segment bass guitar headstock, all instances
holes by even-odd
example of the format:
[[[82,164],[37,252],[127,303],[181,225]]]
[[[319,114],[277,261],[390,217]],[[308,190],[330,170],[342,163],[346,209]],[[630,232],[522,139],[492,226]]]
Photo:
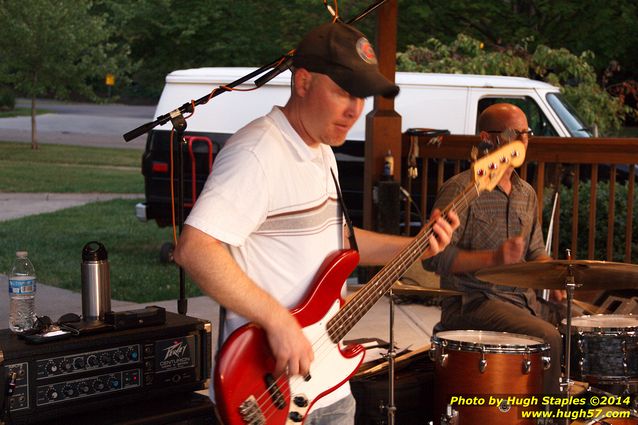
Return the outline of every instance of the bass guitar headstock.
[[[526,149],[522,141],[513,141],[476,160],[472,165],[473,177],[479,191],[485,190],[490,191],[494,189],[509,167],[515,168],[520,166],[524,162]]]

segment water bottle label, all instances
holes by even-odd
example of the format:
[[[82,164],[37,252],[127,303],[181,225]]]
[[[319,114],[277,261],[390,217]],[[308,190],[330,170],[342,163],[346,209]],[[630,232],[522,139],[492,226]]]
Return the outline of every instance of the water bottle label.
[[[12,294],[27,295],[31,295],[35,294],[36,288],[36,279],[19,280],[15,280],[11,279],[9,281],[9,293]]]

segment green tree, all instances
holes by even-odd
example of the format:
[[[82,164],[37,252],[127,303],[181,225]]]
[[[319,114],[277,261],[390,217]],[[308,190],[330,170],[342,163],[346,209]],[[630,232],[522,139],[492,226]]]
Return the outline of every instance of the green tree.
[[[418,12],[419,20],[409,16],[403,17],[410,22],[410,32],[401,49],[409,44],[420,45],[430,37],[438,38],[449,44],[460,32],[481,40],[487,45],[500,46],[515,44],[519,40],[533,37],[532,49],[541,44],[554,48],[566,48],[578,54],[587,50],[593,51],[596,55],[592,64],[600,73],[612,59],[618,60],[625,69],[634,70],[638,67],[638,53],[634,47],[638,41],[638,27],[635,23],[638,15],[638,3],[632,0],[611,0],[604,2],[592,0],[457,0],[448,3],[435,0],[399,0],[400,8],[410,9],[413,16]]]
[[[94,99],[95,94],[90,82],[103,78],[108,72],[125,78],[130,65],[127,58],[128,51],[125,45],[117,46],[109,41],[110,31],[104,16],[92,13],[93,2],[89,0],[28,0],[24,1],[0,0],[0,51],[8,71],[2,76],[6,83],[12,84],[18,92],[25,94],[31,98],[32,149],[38,149],[36,119],[36,97],[46,95],[53,95],[58,98],[65,98],[74,93]]]
[[[158,97],[166,74],[176,69],[233,66],[258,67],[273,61],[294,47],[308,30],[332,18],[320,0],[296,0],[265,2],[261,0],[238,0],[223,2],[212,0],[203,0],[186,4],[179,0],[138,0],[133,3],[127,0],[103,0],[103,6],[108,16],[109,24],[114,26],[121,41],[131,46],[131,54],[142,63],[133,77],[136,84],[131,89],[131,96]],[[346,21],[352,18],[369,5],[369,0],[351,0],[346,2],[339,2],[339,15]],[[373,14],[355,25],[372,38],[377,16]]]
[[[464,34],[460,34],[449,44],[445,44],[437,39],[432,38],[421,46],[409,46],[406,51],[397,55],[397,69],[405,71],[461,73],[519,76],[542,80],[561,88],[566,98],[577,110],[587,123],[598,128],[603,133],[619,129],[628,109],[618,98],[614,98],[597,83],[595,71],[591,64],[593,53],[587,51],[577,56],[566,49],[553,49],[540,44],[530,53],[527,41],[508,47],[487,49],[482,42]]]

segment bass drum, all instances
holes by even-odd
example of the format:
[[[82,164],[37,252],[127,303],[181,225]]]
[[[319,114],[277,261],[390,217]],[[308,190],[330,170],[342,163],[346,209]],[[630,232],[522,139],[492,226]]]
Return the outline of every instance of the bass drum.
[[[496,425],[535,424],[535,421],[521,419],[521,410],[541,410],[540,399],[536,405],[530,405],[534,395],[538,396],[542,392],[544,370],[549,367],[549,346],[539,339],[529,336],[509,333],[472,330],[438,332],[432,339],[431,356],[435,363],[435,412],[437,420],[433,423],[453,423],[459,425],[491,424]],[[460,396],[477,401],[463,404],[451,403],[452,396]],[[493,400],[514,397],[514,401],[510,403],[489,403]]]
[[[394,381],[396,414],[394,422],[398,425],[422,425],[433,421],[434,377],[434,364],[429,358],[427,348],[423,348],[395,358],[395,377]],[[388,415],[386,407],[389,399],[388,362],[386,361],[375,366],[360,371],[350,379],[352,392],[356,400],[356,408],[355,425],[388,425]]]

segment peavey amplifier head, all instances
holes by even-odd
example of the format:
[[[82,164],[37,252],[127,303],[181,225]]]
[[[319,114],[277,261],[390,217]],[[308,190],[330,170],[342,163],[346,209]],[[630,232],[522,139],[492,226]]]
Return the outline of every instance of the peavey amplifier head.
[[[37,345],[28,345],[7,330],[0,331],[0,360],[2,364],[0,404],[2,408],[2,418],[9,418],[15,424],[29,423],[88,411],[107,406],[113,406],[180,392],[190,392],[207,388],[211,365],[211,322],[166,312],[166,324],[135,329],[130,329],[68,339]],[[7,390],[10,386],[14,391],[8,398]]]

